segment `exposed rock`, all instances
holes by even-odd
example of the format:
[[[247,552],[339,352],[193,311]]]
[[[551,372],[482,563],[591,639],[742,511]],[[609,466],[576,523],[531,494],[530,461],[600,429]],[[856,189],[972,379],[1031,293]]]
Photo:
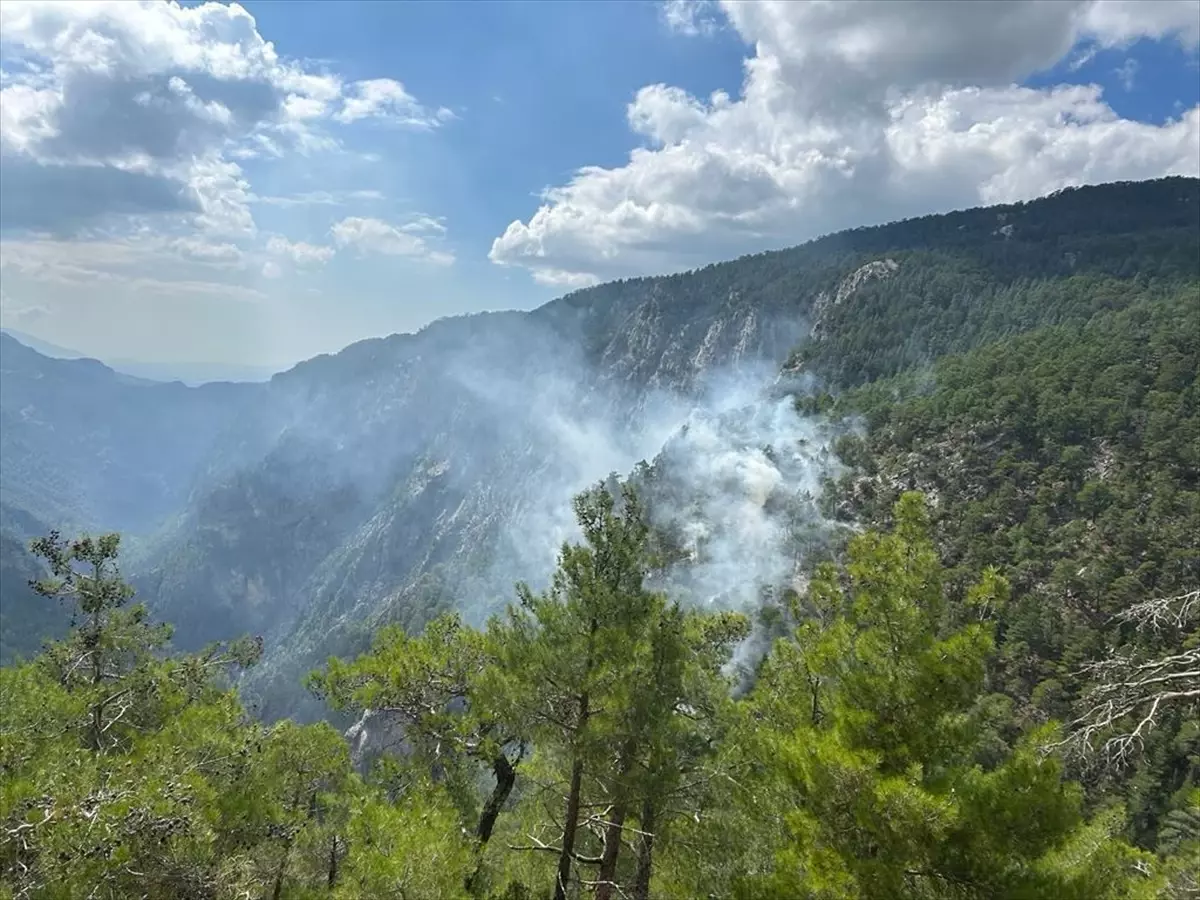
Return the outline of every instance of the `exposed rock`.
[[[1091,464],[1087,471],[1088,478],[1094,478],[1102,482],[1110,479],[1117,462],[1115,450],[1107,441],[1101,441],[1097,448]]]
[[[870,281],[886,279],[898,270],[899,265],[894,259],[886,258],[864,264],[840,281],[832,296],[828,291],[822,291],[817,294],[812,307],[812,325],[809,332],[811,338],[820,338],[828,328],[828,316],[831,309],[852,298],[857,291]]]
[[[886,278],[895,272],[899,267],[898,263],[893,259],[888,258],[871,262],[861,266],[839,284],[833,302],[835,306],[840,305],[855,294],[862,286],[870,281]]]

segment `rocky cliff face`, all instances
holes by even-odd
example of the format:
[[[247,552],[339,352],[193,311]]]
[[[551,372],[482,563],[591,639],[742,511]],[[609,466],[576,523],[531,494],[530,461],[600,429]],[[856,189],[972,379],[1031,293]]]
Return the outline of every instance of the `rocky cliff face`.
[[[581,305],[573,297],[529,314],[490,314],[437,322],[418,334],[367,342],[277,376],[226,430],[204,467],[207,484],[193,494],[186,509],[135,563],[135,580],[161,616],[177,624],[180,641],[193,645],[247,631],[265,634],[272,649],[254,680],[272,698],[327,653],[358,647],[377,623],[397,620],[415,627],[448,606],[479,620],[511,598],[514,580],[540,581],[550,572],[560,542],[574,535],[570,496],[597,480],[654,457],[704,398],[708,377],[727,370],[758,379],[775,368],[802,329],[808,301],[797,296],[773,307],[740,301],[736,294],[697,303],[685,278],[675,287],[652,281],[636,284],[614,303]]]

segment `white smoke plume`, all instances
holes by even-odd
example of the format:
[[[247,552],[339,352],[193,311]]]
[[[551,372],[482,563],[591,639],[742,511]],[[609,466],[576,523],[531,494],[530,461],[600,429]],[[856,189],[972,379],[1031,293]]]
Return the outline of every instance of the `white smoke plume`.
[[[809,389],[806,383],[779,384],[767,366],[734,374],[723,370],[712,378],[702,403],[692,410],[684,427],[669,441],[655,465],[657,478],[651,495],[652,521],[680,544],[689,561],[672,571],[667,590],[680,593],[687,602],[705,606],[748,610],[757,605],[763,590],[793,586],[807,554],[816,550],[831,533],[831,525],[819,510],[823,479],[836,475],[840,468],[831,447],[833,435],[826,423],[800,415],[795,408],[794,393]]]
[[[464,369],[455,376],[519,437],[521,467],[536,459],[534,471],[512,471],[510,509],[498,537],[493,568],[486,579],[497,600],[510,599],[512,582],[523,579],[536,588],[546,586],[562,542],[580,539],[570,500],[574,495],[613,474],[626,477],[640,463],[653,461],[650,482],[642,487],[653,523],[686,552],[687,561],[674,567],[662,588],[685,604],[750,611],[756,607],[763,589],[791,586],[806,551],[831,531],[818,508],[823,478],[837,473],[830,428],[795,411],[794,395],[812,388],[802,377],[781,383],[774,361],[721,367],[706,374],[699,390],[686,395],[662,389],[629,392],[620,386],[597,384],[590,368],[560,351],[557,357],[515,377]],[[496,609],[494,602],[483,604],[479,614]]]
[[[490,537],[492,561],[487,572],[474,580],[469,592],[489,594],[482,602],[470,602],[464,613],[476,621],[511,599],[514,582],[525,581],[537,589],[547,586],[562,545],[582,539],[574,514],[571,498],[614,473],[625,475],[639,462],[652,459],[687,420],[690,404],[684,397],[662,389],[637,390],[598,381],[594,368],[583,361],[577,347],[550,340],[536,347],[537,361],[527,366],[482,369],[471,364],[454,364],[450,376],[478,401],[476,408],[488,417],[496,445],[485,449],[502,457],[491,469],[490,497],[481,499],[479,507],[500,513],[499,532]]]

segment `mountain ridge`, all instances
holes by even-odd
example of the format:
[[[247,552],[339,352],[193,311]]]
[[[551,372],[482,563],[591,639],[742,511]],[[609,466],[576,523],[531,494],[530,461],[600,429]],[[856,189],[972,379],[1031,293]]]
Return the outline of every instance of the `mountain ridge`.
[[[9,328],[0,328],[0,332],[47,357],[62,359],[92,359],[121,374],[157,383],[180,382],[190,387],[199,387],[205,384],[225,382],[240,383],[256,383],[269,380],[272,375],[283,369],[276,367],[199,362],[167,362],[157,363],[125,358],[109,358],[103,359],[49,342],[22,331]]]

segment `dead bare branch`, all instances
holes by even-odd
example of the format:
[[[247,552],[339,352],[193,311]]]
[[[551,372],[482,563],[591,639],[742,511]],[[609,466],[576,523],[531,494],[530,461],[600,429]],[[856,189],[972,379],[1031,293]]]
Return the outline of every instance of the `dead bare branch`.
[[[1193,647],[1151,659],[1142,658],[1138,654],[1113,652],[1111,656],[1087,665],[1076,673],[1090,683],[1080,702],[1081,713],[1067,725],[1065,738],[1049,745],[1046,750],[1062,749],[1086,755],[1100,752],[1109,764],[1122,767],[1143,747],[1145,738],[1156,727],[1166,707],[1190,707],[1200,702],[1200,647]],[[1184,629],[1185,645],[1195,628],[1189,627],[1200,611],[1200,589],[1177,595],[1136,604],[1114,617],[1115,621],[1135,625],[1138,629],[1159,632],[1169,628]]]
[[[1193,618],[1200,614],[1200,588],[1186,593],[1166,598],[1158,598],[1136,604],[1113,616],[1114,621],[1135,625],[1140,630],[1158,631],[1168,627],[1183,628]]]

